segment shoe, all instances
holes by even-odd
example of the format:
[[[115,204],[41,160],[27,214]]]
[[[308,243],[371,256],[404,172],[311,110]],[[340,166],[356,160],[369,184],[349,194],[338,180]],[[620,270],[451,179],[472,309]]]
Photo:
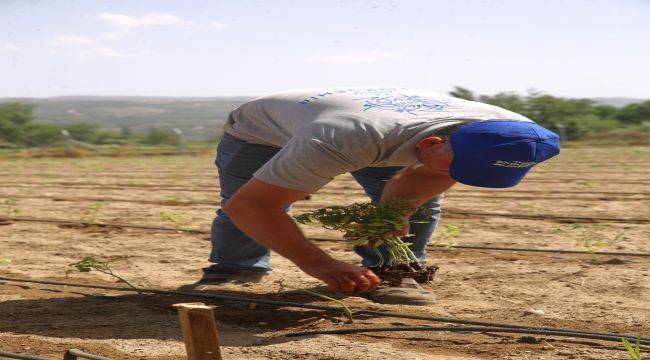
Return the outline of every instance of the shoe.
[[[264,270],[245,270],[229,268],[223,268],[210,267],[206,268],[203,268],[203,277],[193,284],[184,285],[178,288],[180,290],[211,290],[215,286],[219,286],[228,283],[260,283],[264,277],[270,273]]]
[[[366,294],[366,298],[376,303],[385,304],[393,304],[412,305],[421,306],[436,304],[436,297],[433,292],[420,286],[414,279],[408,278],[404,278],[400,286],[381,285],[375,290]]]

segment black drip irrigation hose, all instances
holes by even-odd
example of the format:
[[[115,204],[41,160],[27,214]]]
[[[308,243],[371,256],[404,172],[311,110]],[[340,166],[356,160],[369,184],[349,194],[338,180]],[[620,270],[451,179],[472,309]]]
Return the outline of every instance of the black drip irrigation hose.
[[[75,360],[81,358],[92,360],[112,360],[109,358],[88,353],[87,353],[77,349],[69,349],[65,354],[63,360]],[[0,359],[5,358],[11,359],[30,360],[52,360],[50,359],[37,356],[18,353],[14,353],[10,352],[0,351]]]
[[[359,328],[337,329],[308,331],[285,334],[285,337],[293,337],[328,334],[349,334],[358,333],[381,332],[412,331],[435,331],[487,333],[510,333],[527,334],[542,335],[564,337],[575,337],[608,341],[622,342],[622,337],[611,336],[607,335],[582,333],[578,334],[573,332],[526,329],[494,327],[455,327],[445,326],[441,327],[423,326],[397,326],[393,327],[377,327]],[[649,341],[640,341],[641,344],[650,345]]]
[[[70,349],[65,353],[64,360],[65,360],[81,358],[92,360],[112,360],[109,358],[105,357],[88,353],[85,352],[77,349]]]
[[[22,221],[27,222],[35,222],[54,223],[74,225],[121,228],[133,228],[137,229],[192,233],[199,234],[209,234],[210,232],[205,230],[186,228],[180,228],[140,225],[134,224],[99,223],[83,221],[22,217],[10,217],[0,216],[0,222]],[[502,251],[525,252],[550,253],[578,254],[620,256],[645,257],[650,257],[650,253],[640,252],[628,252],[586,251],[574,250],[552,249],[532,249],[520,248],[498,247],[480,246],[458,245],[450,245],[452,246],[430,244],[429,247],[447,249],[466,249],[485,250]],[[344,241],[336,238],[321,238],[309,237],[309,239],[317,241]]]
[[[94,285],[69,282],[22,279],[14,278],[0,277],[0,281],[6,281],[32,283],[65,286],[79,287],[100,289],[113,290],[127,292],[133,292],[159,294],[166,295],[178,295],[192,297],[197,297],[215,300],[220,300],[249,303],[253,303],[269,305],[291,307],[312,309],[339,312],[344,310],[340,307],[320,305],[304,304],[294,302],[238,297],[213,293],[208,294],[188,291],[155,289],[151,288],[131,288],[103,285]]]
[[[441,317],[430,316],[426,315],[407,314],[383,311],[365,310],[360,310],[353,313],[356,315],[360,315],[364,314],[371,315],[389,317],[403,318],[456,324],[471,325],[481,326],[483,328],[494,328],[523,329],[541,331],[558,331],[577,334],[602,335],[610,336],[618,338],[620,340],[622,337],[635,340],[638,338],[650,345],[650,338],[637,336],[614,333],[593,332],[563,328],[545,327],[530,326],[513,324],[496,323],[490,322]]]
[[[17,353],[8,352],[2,351],[0,349],[0,359],[6,358],[11,359],[32,360],[50,360],[52,359],[35,356]]]
[[[562,249],[535,249],[519,248],[499,247],[481,246],[459,245],[437,245],[433,244],[429,246],[431,247],[454,250],[452,249],[468,249],[481,250],[502,251],[525,252],[550,253],[572,254],[595,255],[627,256],[650,257],[650,253],[637,252],[639,253],[631,252],[617,252],[595,251],[566,250]]]
[[[594,255],[624,256],[637,257],[650,257],[650,253],[642,252],[618,252],[573,250],[555,249],[538,249],[520,248],[500,247],[480,246],[447,244],[430,244],[427,246],[431,249],[451,250],[458,249],[481,250],[499,251],[522,252],[550,253],[571,254]],[[309,237],[310,240],[320,241],[339,242],[345,241],[344,239],[332,238]]]
[[[75,225],[103,227],[124,228],[131,228],[149,230],[155,230],[177,232],[182,232],[204,234],[208,234],[211,232],[203,230],[186,228],[179,228],[165,227],[130,224],[100,223],[85,221],[55,219],[24,217],[10,217],[0,216],[0,222],[22,221],[23,222],[35,222],[50,223]]]
[[[213,293],[209,294],[185,291],[142,288],[137,289],[103,285],[95,285],[66,282],[0,277],[0,281],[4,281],[78,287],[113,290],[127,292],[134,292],[185,296],[202,298],[214,300],[222,300],[247,303],[252,303],[286,307],[310,309],[338,312],[343,312],[343,308],[333,306],[317,305],[283,301],[238,297]],[[571,334],[575,337],[592,338],[592,336],[610,337],[606,340],[615,339],[619,341],[623,338],[633,341],[640,339],[642,345],[650,345],[650,338],[624,334],[591,332],[561,328],[543,327],[536,327],[512,324],[508,324],[450,318],[382,311],[372,310],[355,310],[353,315],[371,315],[383,317],[406,318],[428,321],[481,326],[481,329],[491,329],[496,328],[501,329],[520,330],[521,334],[525,331],[535,331],[557,332]]]

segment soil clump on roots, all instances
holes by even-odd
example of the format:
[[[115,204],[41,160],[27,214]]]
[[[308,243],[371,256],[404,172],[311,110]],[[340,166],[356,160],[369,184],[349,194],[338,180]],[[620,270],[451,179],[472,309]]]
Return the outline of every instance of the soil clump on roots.
[[[376,274],[381,280],[393,286],[397,286],[401,285],[404,278],[413,278],[418,284],[426,284],[432,282],[436,272],[440,269],[435,265],[428,266],[419,264],[418,262],[411,262],[410,264],[400,263],[389,266],[372,266],[367,268]]]

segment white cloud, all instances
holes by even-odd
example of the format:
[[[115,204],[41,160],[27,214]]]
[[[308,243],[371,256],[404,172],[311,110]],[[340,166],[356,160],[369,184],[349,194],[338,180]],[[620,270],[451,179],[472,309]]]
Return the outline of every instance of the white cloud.
[[[124,31],[112,32],[103,33],[102,38],[106,40],[113,41],[120,40],[124,38],[129,34],[129,30],[122,30]]]
[[[93,38],[75,35],[59,35],[54,38],[51,44],[57,47],[80,46],[90,45],[95,44],[97,40]]]
[[[0,52],[16,52],[22,50],[22,48],[18,46],[11,44],[8,44],[4,45],[0,45]]]
[[[120,52],[108,47],[94,47],[92,50],[94,54],[96,54],[105,57],[117,59],[121,59],[129,57],[129,55]]]
[[[124,29],[141,28],[162,26],[185,25],[190,23],[174,15],[162,13],[149,13],[142,16],[136,17],[123,14],[109,13],[102,13],[102,14],[90,16],[100,20],[112,26]]]
[[[213,21],[209,23],[209,26],[214,29],[221,30],[226,28],[228,26],[225,24],[217,21]]]
[[[404,55],[396,53],[379,51],[361,51],[359,52],[350,52],[324,56],[314,59],[319,62],[334,63],[360,63],[369,62],[388,59],[400,58]]]
[[[63,35],[61,36],[57,36],[52,42],[52,53],[57,54],[70,55],[78,59],[85,59],[89,57],[97,57],[97,56],[115,59],[122,59],[131,56],[104,45],[97,39],[84,37],[73,35]]]

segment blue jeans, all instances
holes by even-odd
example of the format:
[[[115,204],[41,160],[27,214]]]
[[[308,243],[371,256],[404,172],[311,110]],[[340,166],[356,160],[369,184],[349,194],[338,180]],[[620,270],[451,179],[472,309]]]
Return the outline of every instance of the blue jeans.
[[[217,217],[213,220],[211,235],[212,249],[209,261],[215,263],[214,267],[258,271],[270,271],[270,251],[240,231],[222,210],[218,208]],[[268,146],[245,142],[225,133],[217,149],[216,165],[218,169],[221,192],[221,206],[225,205],[232,195],[252,177],[253,173],[274,156],[281,149]],[[409,232],[413,235],[407,241],[412,243],[411,248],[422,263],[426,259],[426,246],[434,231],[440,218],[440,197],[436,196],[425,203],[422,209],[411,216],[411,220],[421,222],[412,224]],[[368,167],[350,173],[362,187],[373,202],[378,202],[386,182],[403,167],[386,167],[378,168]],[[355,252],[361,256],[363,266],[375,266],[381,261],[373,250],[366,247],[356,247]],[[379,248],[383,256],[388,256],[384,249]]]

